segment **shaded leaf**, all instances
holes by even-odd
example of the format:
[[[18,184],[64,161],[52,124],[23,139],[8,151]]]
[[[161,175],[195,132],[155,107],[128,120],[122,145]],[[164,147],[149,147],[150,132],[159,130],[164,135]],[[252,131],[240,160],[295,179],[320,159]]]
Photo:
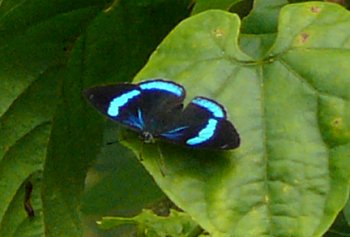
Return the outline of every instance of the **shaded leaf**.
[[[350,226],[350,205],[349,198],[348,200],[343,211],[344,217],[344,218],[349,226]]]
[[[82,210],[84,214],[123,215],[127,215],[136,214],[146,206],[165,198],[165,197],[131,151],[118,144],[104,145],[101,152],[94,165],[89,171],[86,182],[87,184],[82,205]],[[118,129],[111,125],[106,128],[105,133],[104,144],[117,139]],[[118,154],[118,159],[115,158],[115,154]]]
[[[193,15],[204,11],[206,10],[215,9],[228,10],[234,5],[243,0],[196,0],[195,3],[192,13]]]
[[[346,237],[350,236],[350,228],[345,219],[344,216],[343,212],[340,212],[333,224],[325,234],[324,237]]]
[[[51,131],[50,118],[56,105],[58,96],[57,91],[58,82],[60,75],[59,70],[51,68],[34,82],[22,93],[1,118],[0,123],[0,155],[0,191],[3,195],[0,195],[0,233],[4,232],[4,236],[11,236],[15,230],[22,229],[21,224],[18,220],[14,220],[16,215],[24,221],[29,221],[24,206],[24,188],[21,188],[32,175],[41,171],[47,154],[47,148]],[[35,182],[35,193],[40,193],[40,186]],[[37,224],[42,224],[42,220],[35,218]],[[46,103],[42,103],[42,98],[47,98]],[[33,204],[36,210],[39,206]],[[10,225],[6,224],[10,221]]]
[[[244,17],[242,21],[241,31],[242,33],[239,40],[240,47],[250,56],[256,60],[263,58],[274,43],[277,32],[278,16],[282,7],[288,4],[288,0],[279,0],[267,1],[255,0],[253,7],[248,16]]]
[[[267,34],[276,33],[277,29],[278,21],[278,16],[282,7],[287,5],[290,2],[287,0],[272,0],[268,1],[260,0],[255,0],[252,11],[250,12],[248,16],[243,19],[242,24],[242,33],[249,34]]]

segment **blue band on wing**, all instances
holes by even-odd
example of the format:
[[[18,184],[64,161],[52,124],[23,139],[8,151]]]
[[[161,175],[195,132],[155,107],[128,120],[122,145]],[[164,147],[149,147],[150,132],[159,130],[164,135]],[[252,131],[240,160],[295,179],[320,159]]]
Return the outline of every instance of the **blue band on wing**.
[[[218,121],[215,119],[209,119],[208,122],[208,124],[201,130],[200,131],[196,137],[191,138],[186,141],[186,144],[191,145],[196,145],[204,142],[210,139],[214,134]]]
[[[138,119],[136,119],[138,118],[134,116],[130,116],[129,118],[122,121],[124,125],[125,124],[129,126],[134,127],[135,127],[141,130],[143,129],[142,125],[140,124]]]
[[[184,92],[183,88],[174,83],[164,81],[158,80],[160,81],[154,81],[144,82],[139,85],[142,90],[162,90],[167,91],[174,94],[179,97],[183,95],[184,93]]]
[[[183,135],[184,134],[184,130],[188,128],[188,126],[181,126],[183,127],[179,127],[174,129],[161,134],[163,136],[169,139],[175,139]]]
[[[211,100],[206,99],[201,97],[199,97],[192,100],[191,103],[195,104],[204,108],[211,112],[216,118],[224,118],[225,116],[225,112],[222,107],[218,104]]]
[[[123,123],[129,126],[137,128],[140,130],[143,130],[144,128],[144,121],[141,109],[139,108],[137,111],[138,114],[137,117],[131,114],[130,114],[128,118],[123,120]]]
[[[140,124],[143,129],[144,126],[144,121],[141,109],[139,107],[138,112],[138,119]]]
[[[119,112],[119,109],[123,106],[128,103],[129,100],[141,94],[142,93],[138,90],[131,90],[115,98],[110,102],[107,112],[108,115],[113,117],[118,116]]]

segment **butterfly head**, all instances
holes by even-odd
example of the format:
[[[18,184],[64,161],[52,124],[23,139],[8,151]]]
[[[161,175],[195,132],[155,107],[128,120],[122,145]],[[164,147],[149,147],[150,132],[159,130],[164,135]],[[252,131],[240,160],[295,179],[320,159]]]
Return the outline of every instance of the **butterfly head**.
[[[154,143],[155,141],[154,136],[152,135],[153,134],[147,131],[143,131],[140,135],[140,139],[143,141],[145,142],[143,143]]]

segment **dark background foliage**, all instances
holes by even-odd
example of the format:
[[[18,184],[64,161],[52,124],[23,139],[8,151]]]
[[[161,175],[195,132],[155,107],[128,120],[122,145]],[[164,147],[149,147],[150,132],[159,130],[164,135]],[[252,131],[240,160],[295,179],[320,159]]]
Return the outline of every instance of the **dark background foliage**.
[[[225,174],[233,171],[226,167],[234,167],[246,175],[246,184],[254,181],[255,167],[273,163],[263,162],[248,167],[249,163],[239,163],[241,158],[254,152],[254,146],[243,145],[242,149],[229,155],[234,161],[234,166],[221,154],[190,153],[164,144],[168,172],[181,170],[173,176],[163,177],[158,173],[154,161],[145,159],[146,170],[137,159],[138,143],[131,142],[128,148],[119,144],[106,145],[119,139],[119,127],[105,119],[90,107],[82,97],[83,89],[97,85],[142,79],[155,75],[165,75],[175,80],[183,80],[182,67],[187,62],[197,62],[218,52],[206,34],[210,28],[222,24],[227,27],[234,47],[222,50],[236,60],[219,68],[220,74],[207,64],[185,75],[192,78],[201,77],[203,88],[198,87],[198,81],[183,81],[190,93],[206,93],[225,101],[244,138],[257,143],[262,140],[249,134],[249,130],[260,117],[245,116],[241,109],[250,110],[256,104],[250,104],[242,97],[259,98],[251,85],[243,90],[239,82],[230,82],[229,88],[247,93],[229,97],[208,92],[205,88],[214,88],[226,69],[239,68],[233,74],[237,78],[261,79],[266,88],[273,88],[262,97],[271,108],[292,106],[288,97],[281,105],[272,97],[288,86],[268,87],[275,78],[292,78],[298,71],[301,81],[317,91],[317,96],[333,95],[332,101],[324,100],[319,115],[323,140],[332,148],[339,146],[342,151],[329,158],[329,178],[321,181],[334,187],[321,195],[331,197],[318,206],[324,216],[314,235],[304,232],[293,232],[294,236],[317,236],[328,228],[334,218],[339,214],[325,236],[349,236],[349,204],[341,211],[347,199],[349,162],[343,158],[348,152],[350,128],[349,81],[343,75],[349,75],[348,47],[349,12],[333,4],[315,5],[314,11],[324,10],[319,18],[312,18],[300,8],[287,8],[284,18],[280,18],[282,8],[298,1],[253,1],[222,0],[218,1],[162,0],[87,0],[81,1],[5,0],[0,3],[0,236],[129,236],[145,230],[131,226],[123,226],[115,230],[101,231],[95,223],[103,216],[135,216],[144,208],[149,208],[162,215],[168,215],[170,207],[177,208],[166,196],[163,191],[178,205],[190,214],[205,229],[217,234],[216,225],[206,221],[216,219],[193,207],[191,194],[182,199],[175,195],[180,181],[186,184],[193,179],[208,184],[204,189],[194,190],[193,194],[206,193],[205,205],[209,205],[208,210],[218,210],[214,188],[226,181],[230,183],[239,179],[226,179]],[[158,218],[154,223],[163,223],[171,234],[174,226],[185,229],[188,236],[197,236],[202,230],[187,216],[173,215],[169,225]],[[256,193],[246,193],[234,186],[242,198],[237,202],[243,207],[257,207],[249,203]],[[238,14],[242,21],[240,26],[238,19],[223,13],[210,12],[202,18],[197,14],[209,9],[219,9]],[[266,184],[275,179],[276,170],[288,172],[287,166],[269,167]],[[277,236],[284,236],[276,230],[278,220],[274,224],[254,223],[255,228],[266,228]],[[231,211],[235,218],[223,220],[235,224],[244,219],[247,210]],[[262,196],[275,198],[272,203],[278,204],[281,197],[278,193],[252,190]],[[234,236],[247,236],[251,228],[231,225],[227,229],[237,228]],[[166,36],[181,22],[191,16],[195,16],[191,22],[183,23],[156,49]],[[321,78],[328,73],[339,80],[334,84],[329,84]],[[25,202],[34,208],[34,217],[29,217],[24,207]],[[145,149],[146,157],[155,157],[156,151]],[[25,193],[28,181],[33,185],[32,193]],[[281,62],[289,64],[288,71],[278,67]],[[270,109],[271,124],[279,121],[273,119],[275,110]],[[281,114],[288,114],[288,110],[282,110],[275,117],[284,118]],[[307,167],[296,171],[307,175]],[[267,154],[268,160],[273,161],[276,155]],[[209,179],[209,174],[222,174],[222,179],[214,175]],[[305,105],[313,100],[299,100]],[[301,20],[287,21],[294,16]],[[221,66],[221,59],[213,62]],[[274,139],[276,134],[266,133]],[[350,2],[342,1],[347,8]],[[174,55],[168,49],[176,49]],[[335,116],[343,120],[332,120]],[[316,48],[312,55],[307,53]],[[305,5],[305,10],[312,5]],[[194,47],[197,42],[201,47]]]

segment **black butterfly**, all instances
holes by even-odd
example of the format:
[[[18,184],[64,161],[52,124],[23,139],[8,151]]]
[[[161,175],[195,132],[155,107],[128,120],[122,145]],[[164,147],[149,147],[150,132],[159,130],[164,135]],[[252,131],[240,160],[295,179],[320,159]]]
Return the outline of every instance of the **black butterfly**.
[[[203,97],[196,97],[184,108],[183,103],[186,93],[184,88],[180,85],[171,81],[160,79],[155,79],[144,81],[138,84],[124,83],[113,85],[97,87],[85,90],[85,95],[89,102],[106,116],[115,121],[140,134],[143,141],[147,143],[152,142],[156,139],[162,139],[173,143],[195,148],[202,148],[228,150],[239,147],[240,141],[239,135],[231,122],[227,120],[226,112],[223,106],[213,100]]]

